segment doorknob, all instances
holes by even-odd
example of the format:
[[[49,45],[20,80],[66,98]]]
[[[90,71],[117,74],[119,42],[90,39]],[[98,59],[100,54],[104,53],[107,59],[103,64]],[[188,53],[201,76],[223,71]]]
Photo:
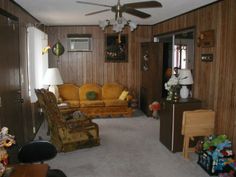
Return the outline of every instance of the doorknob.
[[[24,103],[24,99],[23,98],[19,98],[18,100],[17,98],[17,102],[22,103]]]
[[[19,103],[23,103],[24,101],[24,100],[21,96],[21,90],[17,90],[17,96],[18,94],[17,98],[18,96],[17,101]]]

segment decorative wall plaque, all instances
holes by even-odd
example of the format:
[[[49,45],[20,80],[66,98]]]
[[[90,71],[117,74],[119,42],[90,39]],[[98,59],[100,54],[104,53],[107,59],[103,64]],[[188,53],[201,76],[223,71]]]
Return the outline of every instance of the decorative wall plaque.
[[[214,30],[207,30],[209,31],[204,31],[200,32],[200,35],[199,35],[197,43],[199,47],[205,48],[210,47],[214,47],[215,43],[214,45],[215,41],[215,37]]]

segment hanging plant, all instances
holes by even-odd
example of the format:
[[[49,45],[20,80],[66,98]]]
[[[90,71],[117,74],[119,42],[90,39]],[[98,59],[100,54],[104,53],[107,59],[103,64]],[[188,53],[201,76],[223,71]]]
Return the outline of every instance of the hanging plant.
[[[59,40],[58,42],[53,45],[52,49],[52,53],[58,57],[62,55],[63,54],[65,50],[64,47],[60,42]]]

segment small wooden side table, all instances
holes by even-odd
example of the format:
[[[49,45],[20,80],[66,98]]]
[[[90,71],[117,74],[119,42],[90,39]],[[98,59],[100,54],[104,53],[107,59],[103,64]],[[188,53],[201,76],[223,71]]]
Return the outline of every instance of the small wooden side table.
[[[47,175],[48,169],[48,165],[46,164],[18,164],[20,165],[16,164],[18,165],[13,165],[14,169],[11,173],[9,177],[46,177]]]
[[[186,111],[194,110],[202,108],[201,107],[201,101],[193,98],[188,98],[190,99],[181,99],[177,102],[164,100],[162,103],[160,113],[160,142],[167,147],[170,151],[175,152],[182,152],[183,148],[183,135],[181,134],[182,126],[183,112]]]

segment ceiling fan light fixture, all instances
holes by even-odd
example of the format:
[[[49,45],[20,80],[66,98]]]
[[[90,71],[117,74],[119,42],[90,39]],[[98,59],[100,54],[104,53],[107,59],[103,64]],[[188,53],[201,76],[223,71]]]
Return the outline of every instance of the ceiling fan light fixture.
[[[129,27],[130,25],[130,30],[133,31],[137,28],[137,23],[136,23],[132,21],[128,21]]]
[[[114,19],[114,18],[110,20],[107,20],[99,21],[99,25],[102,29],[103,31],[108,25],[112,25],[113,26],[112,29],[113,31],[118,32],[122,32],[122,31],[125,26],[125,25],[129,25],[131,31],[133,31],[137,28],[137,24],[134,22],[130,20],[127,21],[124,17],[120,17],[116,19]]]
[[[118,33],[122,31],[123,28],[120,24],[116,23],[118,24],[114,24],[112,29],[114,29],[112,30]]]
[[[103,31],[106,27],[107,26],[109,25],[109,20],[102,20],[104,21],[99,21],[99,25],[102,29]]]
[[[118,17],[116,21],[118,24],[126,24],[127,22],[127,20],[123,17]]]
[[[125,25],[129,25],[131,30],[132,31],[137,28],[137,24],[129,20],[128,22],[122,15],[123,13],[127,13],[134,16],[145,19],[151,17],[151,15],[147,13],[143,12],[137,9],[153,8],[162,7],[162,5],[160,2],[151,0],[147,1],[136,2],[128,3],[122,5],[120,2],[120,0],[117,0],[117,4],[113,6],[109,5],[91,2],[89,2],[77,0],[76,2],[78,3],[90,5],[94,5],[103,7],[107,7],[107,9],[101,10],[86,14],[86,16],[93,15],[104,12],[111,11],[115,13],[115,19],[107,20],[99,22],[99,26],[104,30],[106,26],[111,25],[113,26],[113,30],[116,31],[121,32],[123,29]]]

